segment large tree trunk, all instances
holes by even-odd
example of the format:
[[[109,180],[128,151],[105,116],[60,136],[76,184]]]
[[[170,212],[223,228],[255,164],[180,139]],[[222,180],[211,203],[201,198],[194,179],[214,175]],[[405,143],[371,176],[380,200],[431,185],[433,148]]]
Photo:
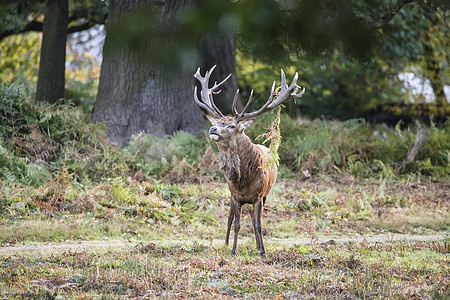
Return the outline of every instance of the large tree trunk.
[[[215,81],[219,82],[232,73],[232,77],[221,88],[222,92],[214,97],[214,101],[216,105],[223,114],[231,114],[231,103],[238,88],[235,69],[236,65],[236,45],[235,36],[231,34],[227,35],[221,34],[209,34],[204,38],[200,49],[202,60],[202,73],[209,69],[214,65],[218,65],[211,77],[211,82]],[[243,109],[241,101],[238,101],[237,109],[239,110]]]
[[[142,132],[154,134],[161,137],[180,130],[197,135],[207,126],[199,108],[193,100],[194,76],[196,67],[181,70],[175,80],[171,81],[164,80],[160,69],[134,59],[126,47],[116,47],[113,53],[104,58],[101,70],[98,93],[92,116],[92,122],[102,121],[106,123],[110,140],[120,146],[126,145],[132,135]],[[111,0],[104,48],[114,41],[108,40],[108,33],[121,16],[144,5],[158,5],[162,16],[154,22],[161,22],[160,26],[164,26],[166,22],[170,23],[180,10],[191,4],[193,0],[177,0],[154,1],[132,0]],[[207,39],[207,43],[212,47],[205,47],[204,53],[217,52],[227,52],[222,55],[216,53],[208,57],[216,57],[213,62],[203,64],[210,66],[214,64],[218,65],[217,69],[227,73],[234,73],[235,61],[235,45],[234,38],[230,36],[223,40]],[[230,106],[237,87],[237,82],[235,76],[226,83],[232,87],[225,92]],[[152,43],[152,38],[149,34],[140,38]],[[206,70],[202,65],[202,74]]]
[[[110,140],[120,146],[125,145],[133,134],[142,132],[154,134],[161,137],[178,130],[182,130],[197,135],[204,128],[204,122],[200,111],[192,100],[193,90],[193,70],[183,70],[181,74],[171,81],[161,79],[161,71],[157,68],[149,68],[148,64],[140,62],[133,57],[126,47],[115,47],[114,52],[105,58],[102,64],[97,99],[93,109],[92,122],[102,121],[106,123]],[[109,19],[105,42],[105,47],[109,46],[108,32],[125,13],[138,8],[146,2],[141,0],[116,0],[110,2]],[[187,5],[191,0],[173,1],[170,6],[167,0],[160,12],[166,16],[160,20],[167,20],[173,14],[173,10],[177,10]],[[151,42],[151,36],[142,36],[141,38]]]
[[[36,97],[36,101],[46,101],[53,103],[59,99],[64,97],[65,79],[66,38],[68,19],[68,0],[45,0],[45,7],[43,27],[43,32],[37,88]]]

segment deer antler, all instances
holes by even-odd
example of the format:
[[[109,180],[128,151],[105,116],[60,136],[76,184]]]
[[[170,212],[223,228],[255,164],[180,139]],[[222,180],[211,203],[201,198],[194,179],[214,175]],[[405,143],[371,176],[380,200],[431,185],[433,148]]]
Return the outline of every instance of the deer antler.
[[[273,109],[289,99],[295,99],[301,97],[305,91],[304,87],[301,92],[297,93],[298,89],[302,88],[296,84],[298,77],[298,73],[296,73],[292,82],[289,86],[286,83],[286,77],[284,72],[281,68],[281,86],[275,90],[276,83],[274,80],[271,90],[270,96],[264,105],[257,111],[249,113],[246,112],[252,102],[253,90],[251,92],[248,101],[242,111],[239,113],[236,108],[237,102],[239,95],[239,89],[237,90],[233,100],[232,109],[234,119],[238,121],[255,117]],[[196,85],[194,89],[194,99],[197,104],[209,113],[217,118],[225,117],[216,106],[213,100],[213,94],[218,94],[222,91],[217,89],[230,78],[232,74],[230,74],[223,80],[219,83],[215,82],[212,88],[208,88],[210,76],[216,67],[215,64],[210,70],[206,72],[203,78],[200,73],[200,67],[193,76],[201,83],[202,89],[200,93],[202,101],[198,100],[197,87]],[[273,98],[276,93],[277,95],[274,100]]]
[[[237,112],[236,107],[237,97],[239,90],[237,91],[233,102],[232,109],[235,119],[239,121],[244,119],[253,118],[265,112],[269,111],[278,106],[284,102],[290,99],[295,99],[301,97],[305,91],[304,87],[301,92],[297,93],[297,90],[302,88],[296,84],[298,77],[298,73],[296,73],[292,82],[289,87],[286,83],[286,77],[284,72],[281,68],[281,86],[277,88],[277,92],[275,92],[275,86],[276,82],[273,83],[270,95],[268,99],[264,105],[258,110],[250,113],[245,113],[250,105],[252,98],[253,94],[253,90],[251,91],[249,99],[242,111],[239,113]],[[280,91],[277,97],[273,100],[273,96]]]
[[[202,101],[198,100],[197,90],[197,86],[195,86],[194,91],[194,99],[196,103],[207,111],[214,116],[218,118],[225,117],[216,106],[213,100],[213,94],[218,94],[222,91],[217,89],[232,76],[230,74],[223,80],[219,83],[215,82],[212,88],[208,88],[209,80],[212,73],[216,67],[215,64],[209,71],[208,70],[203,78],[200,74],[200,66],[194,75],[195,78],[201,83],[202,89],[200,93]]]

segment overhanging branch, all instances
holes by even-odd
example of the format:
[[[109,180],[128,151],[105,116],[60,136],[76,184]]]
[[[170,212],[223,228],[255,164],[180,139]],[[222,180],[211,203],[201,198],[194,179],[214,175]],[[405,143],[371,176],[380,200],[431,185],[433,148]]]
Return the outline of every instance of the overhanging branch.
[[[43,24],[42,22],[32,21],[31,21],[21,30],[15,31],[17,30],[7,30],[0,33],[0,41],[9,36],[16,34],[22,34],[22,33],[35,31],[36,32],[42,32]],[[83,31],[88,29],[94,26],[94,25],[101,24],[101,23],[93,21],[94,20],[90,20],[78,25],[69,26],[66,33],[73,33]]]
[[[370,24],[370,27],[375,29],[380,27],[392,20],[393,17],[398,14],[398,13],[405,5],[409,3],[414,2],[414,0],[399,0],[394,7],[383,15],[379,20],[375,21]]]
[[[74,26],[70,26],[67,30],[67,33],[71,33],[83,31],[88,29],[97,24],[94,23],[89,21],[82,24]]]
[[[26,25],[24,29],[18,31],[14,30],[6,30],[0,33],[0,41],[5,38],[11,35],[15,34],[19,34],[32,31],[42,32],[42,26],[43,26],[42,22],[32,21]]]

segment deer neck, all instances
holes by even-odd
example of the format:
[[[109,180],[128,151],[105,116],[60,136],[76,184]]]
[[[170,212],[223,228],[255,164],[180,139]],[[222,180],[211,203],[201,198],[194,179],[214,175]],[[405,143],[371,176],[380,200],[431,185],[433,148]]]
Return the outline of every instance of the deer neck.
[[[219,164],[220,168],[224,173],[227,179],[231,182],[236,184],[240,182],[242,178],[247,177],[249,171],[248,167],[255,165],[258,161],[259,153],[255,146],[251,141],[249,137],[242,133],[234,138],[226,145],[222,145],[218,144],[219,148]]]

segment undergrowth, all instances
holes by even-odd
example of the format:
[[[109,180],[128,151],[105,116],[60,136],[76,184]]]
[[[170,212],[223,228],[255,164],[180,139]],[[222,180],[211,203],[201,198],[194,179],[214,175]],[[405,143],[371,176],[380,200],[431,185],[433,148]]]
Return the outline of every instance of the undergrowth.
[[[2,82],[0,86],[0,160],[1,164],[0,173],[1,178],[11,184],[21,184],[38,186],[65,169],[80,182],[99,182],[111,178],[128,174],[134,171],[135,167],[129,158],[108,143],[103,124],[99,123],[95,124],[88,123],[85,116],[80,109],[71,105],[51,105],[44,103],[34,104],[30,103],[30,97],[24,94],[20,86]]]
[[[2,83],[0,87],[0,212],[4,225],[0,235],[2,242],[28,240],[34,235],[37,240],[63,240],[69,237],[94,239],[100,236],[150,237],[152,233],[144,228],[166,229],[171,236],[187,231],[203,237],[206,231],[214,238],[224,229],[215,225],[227,214],[229,194],[216,162],[217,147],[205,137],[197,137],[180,131],[164,139],[151,135],[135,135],[125,149],[117,149],[108,142],[103,124],[90,124],[81,110],[71,105],[33,104],[17,85]],[[447,230],[449,225],[445,220],[449,215],[442,210],[450,172],[450,121],[440,128],[432,125],[427,128],[430,133],[429,141],[418,155],[417,160],[407,166],[405,173],[398,173],[397,166],[401,163],[414,139],[415,126],[390,128],[385,126],[368,124],[360,119],[343,122],[319,120],[313,121],[292,120],[285,115],[281,119],[271,114],[262,115],[248,132],[252,139],[266,130],[281,132],[282,136],[265,136],[268,143],[275,141],[280,159],[279,182],[274,188],[266,210],[277,220],[269,224],[269,232],[285,237],[293,234],[292,229],[314,233],[311,228],[324,229],[356,226],[361,229],[368,225],[374,230],[410,232]],[[61,224],[61,234],[52,234],[51,230],[20,228],[30,220],[40,220],[43,227],[52,218],[59,220],[82,220],[80,234],[64,233],[65,225]],[[297,185],[308,184],[324,177],[351,190],[303,190]],[[368,192],[369,186],[362,186],[363,191],[354,189],[353,185],[374,183],[377,187]],[[400,185],[410,191],[389,191],[389,184]],[[417,182],[420,190],[424,182],[429,188],[415,192],[410,182]],[[298,217],[315,226],[298,225]],[[431,206],[415,211],[424,202],[432,202]],[[294,179],[280,191],[284,179]],[[403,215],[402,220],[395,220],[395,214],[389,212],[398,210],[397,215]]]
[[[196,170],[196,165],[205,152],[206,144],[204,140],[198,138],[191,134],[182,131],[178,131],[164,139],[159,138],[151,134],[141,135],[143,134],[134,135],[123,151],[131,157],[133,161],[146,176],[159,175],[163,177],[169,173],[174,172],[178,172],[182,175],[188,176],[193,174]]]
[[[10,184],[20,184],[38,186],[53,178],[64,169],[78,182],[88,186],[119,177],[124,178],[131,177],[139,181],[155,178],[161,178],[174,183],[199,180],[199,176],[205,175],[222,178],[215,163],[216,146],[204,137],[197,137],[184,132],[178,132],[166,138],[159,138],[153,135],[135,135],[122,151],[115,148],[108,142],[103,124],[90,124],[80,109],[71,105],[30,104],[30,99],[19,86],[8,83],[1,83],[0,88],[0,178]],[[367,123],[362,119],[355,119],[343,122],[322,120],[309,121],[293,120],[286,116],[281,117],[281,136],[267,136],[264,132],[272,133],[280,120],[270,113],[260,117],[248,133],[256,142],[262,142],[255,138],[262,134],[275,150],[273,156],[276,163],[280,157],[280,173],[282,177],[305,178],[319,174],[350,174],[356,178],[370,178],[392,180],[423,177],[436,181],[446,181],[450,173],[450,120],[439,129],[432,123],[427,129],[430,133],[430,138],[413,163],[408,164],[402,174],[398,169],[415,137],[416,125],[403,126],[400,122],[395,128]]]
[[[294,135],[290,132],[284,133],[285,141],[281,148],[280,156],[285,158],[285,162],[291,164],[292,170],[300,172],[305,178],[314,174],[325,173],[341,175],[345,173],[351,174],[356,178],[369,178],[394,180],[412,176],[417,178],[424,177],[436,181],[446,180],[450,174],[450,120],[440,129],[431,124],[427,129],[430,133],[429,141],[419,153],[414,162],[407,165],[407,171],[399,172],[398,168],[406,156],[408,150],[413,144],[417,126],[410,126],[400,131],[401,122],[394,129],[383,125],[374,125],[366,123],[363,119],[354,119],[342,122],[318,120],[312,122],[300,123],[291,121],[294,125],[284,123],[286,127],[290,127],[298,132]]]
[[[429,141],[402,174],[397,169],[414,140],[416,125],[390,127],[370,124],[360,119],[343,122],[320,120],[311,121],[293,120],[286,116],[263,115],[248,132],[253,140],[263,132],[281,132],[281,136],[264,135],[279,153],[281,178],[274,187],[265,205],[263,233],[267,242],[268,258],[261,261],[253,241],[253,227],[245,206],[242,219],[237,257],[229,257],[229,248],[212,245],[223,241],[229,208],[230,195],[215,161],[217,149],[206,137],[196,137],[180,131],[164,139],[151,135],[135,135],[125,149],[117,149],[108,143],[103,124],[89,124],[85,115],[74,105],[31,104],[30,98],[16,85],[0,83],[0,245],[7,246],[17,244],[90,240],[115,240],[141,242],[135,249],[91,255],[84,251],[31,259],[15,254],[0,260],[0,296],[6,299],[28,298],[57,299],[62,297],[81,298],[99,297],[186,298],[246,297],[257,298],[398,298],[439,299],[448,295],[448,241],[416,244],[394,243],[317,243],[318,237],[368,235],[386,232],[424,234],[449,232],[449,227],[450,121],[440,128],[432,124],[426,128],[430,133]],[[280,246],[275,239],[289,239],[311,239],[308,245]],[[177,241],[178,245],[169,247],[157,246],[148,240],[161,243]],[[179,245],[180,241],[194,241],[194,245]]]

